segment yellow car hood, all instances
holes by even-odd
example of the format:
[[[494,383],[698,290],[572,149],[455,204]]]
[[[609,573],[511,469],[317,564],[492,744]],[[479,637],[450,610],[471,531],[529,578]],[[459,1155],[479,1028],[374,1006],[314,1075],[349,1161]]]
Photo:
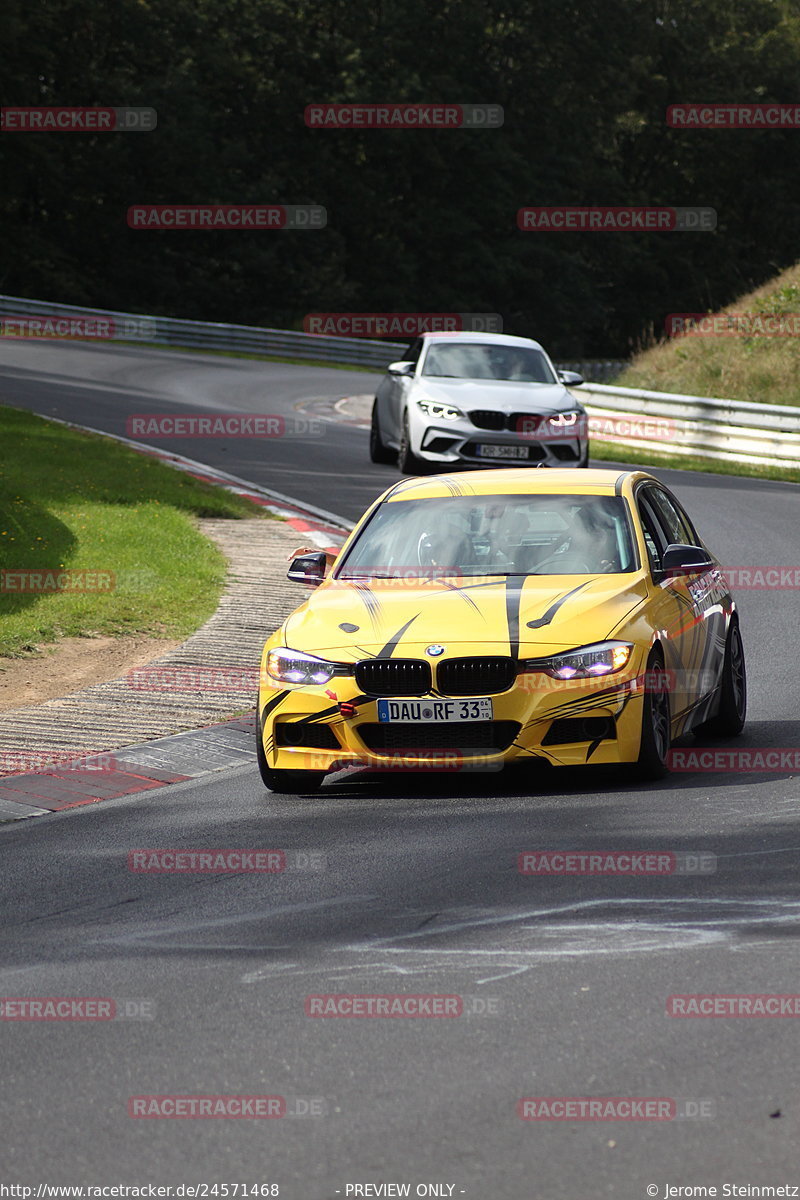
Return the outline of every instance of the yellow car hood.
[[[643,572],[622,575],[497,577],[454,580],[327,580],[283,625],[284,644],[297,650],[329,656],[361,657],[361,652],[377,653],[389,649],[395,656],[415,655],[432,643],[443,644],[450,653],[455,648],[483,647],[488,651],[526,657],[604,640],[646,595]]]

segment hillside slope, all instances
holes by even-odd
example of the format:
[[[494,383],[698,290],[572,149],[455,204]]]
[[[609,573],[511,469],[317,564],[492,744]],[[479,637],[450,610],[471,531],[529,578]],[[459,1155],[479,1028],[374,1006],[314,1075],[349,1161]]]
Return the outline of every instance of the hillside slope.
[[[757,289],[743,296],[722,311],[726,314],[744,315],[743,331],[714,336],[686,334],[668,338],[662,329],[663,340],[635,357],[630,367],[615,381],[623,386],[766,403],[800,405],[800,262]],[[782,322],[772,324],[783,331],[776,336],[745,336],[759,325],[770,327],[769,317],[782,316]]]

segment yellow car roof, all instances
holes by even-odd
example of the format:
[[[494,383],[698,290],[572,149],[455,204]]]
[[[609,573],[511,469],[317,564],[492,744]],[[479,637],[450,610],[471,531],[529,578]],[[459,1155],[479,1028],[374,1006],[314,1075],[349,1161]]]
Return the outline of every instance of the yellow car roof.
[[[551,494],[606,495],[622,489],[623,481],[646,476],[647,472],[612,469],[559,469],[501,468],[408,479],[402,481],[383,495],[386,501],[430,498],[461,495],[532,494]]]

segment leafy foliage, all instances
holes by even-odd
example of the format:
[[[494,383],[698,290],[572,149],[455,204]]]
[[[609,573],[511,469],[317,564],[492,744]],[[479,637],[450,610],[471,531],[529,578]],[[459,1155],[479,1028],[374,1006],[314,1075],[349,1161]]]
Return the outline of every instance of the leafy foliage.
[[[718,308],[796,260],[800,201],[800,131],[686,131],[666,126],[666,107],[683,101],[791,101],[798,93],[800,21],[794,4],[763,0],[447,0],[433,6],[413,0],[118,0],[111,6],[93,0],[7,0],[0,68],[3,104],[140,105],[158,109],[158,129],[150,133],[1,135],[2,290],[14,294],[188,317],[299,327],[307,311],[497,311],[509,330],[539,336],[556,356],[624,356],[662,326],[667,313]],[[328,228],[313,233],[133,231],[125,223],[129,204],[203,201],[317,203],[328,208]],[[716,233],[521,233],[514,218],[519,206],[562,203],[710,205],[720,214]],[[307,103],[381,101],[497,102],[505,108],[505,124],[495,131],[311,130],[303,122]]]

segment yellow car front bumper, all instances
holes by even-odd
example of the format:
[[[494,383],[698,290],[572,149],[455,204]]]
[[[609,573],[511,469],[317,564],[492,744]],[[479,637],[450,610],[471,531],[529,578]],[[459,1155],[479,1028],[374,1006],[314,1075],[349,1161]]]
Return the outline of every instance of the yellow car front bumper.
[[[380,722],[377,697],[363,695],[352,677],[337,677],[325,686],[291,686],[271,679],[262,665],[258,713],[263,747],[268,767],[279,770],[333,771],[360,764],[379,769],[421,769],[441,765],[441,769],[495,769],[503,764],[534,759],[555,765],[612,764],[635,762],[639,754],[642,722],[644,651],[637,650],[625,670],[600,679],[561,681],[538,672],[518,675],[510,689],[489,697],[492,703],[492,720]],[[415,716],[424,708],[437,715],[435,705],[451,698],[438,695],[398,698],[406,707],[402,715]],[[455,704],[469,704],[473,697],[458,697]]]

